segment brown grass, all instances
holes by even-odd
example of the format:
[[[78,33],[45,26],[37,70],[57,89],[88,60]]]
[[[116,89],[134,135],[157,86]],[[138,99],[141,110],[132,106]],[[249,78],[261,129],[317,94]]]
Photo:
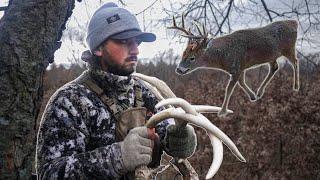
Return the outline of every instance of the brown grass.
[[[268,86],[262,99],[256,102],[250,102],[246,94],[237,86],[230,100],[229,107],[235,112],[222,119],[214,115],[206,115],[211,121],[227,134],[236,144],[248,162],[243,164],[237,160],[225,146],[224,151],[224,160],[220,169],[214,179],[260,179],[320,179],[320,75],[319,71],[309,72],[302,72],[300,77],[301,87],[300,91],[296,92],[292,90],[293,78],[291,67],[285,67],[278,72]],[[138,72],[158,77],[166,82],[173,90],[179,96],[194,104],[205,104],[221,106],[224,98],[224,89],[227,83],[228,76],[220,72],[207,70],[195,72],[185,76],[177,76],[174,72],[175,65],[169,65],[160,61],[157,65],[151,64],[139,65]],[[212,152],[210,142],[202,129],[196,128],[198,143],[197,149],[193,156],[189,159],[202,179],[204,179],[212,160]],[[69,70],[55,68],[48,72],[45,81],[45,92],[43,105],[45,104],[52,93],[63,84],[75,78],[83,69],[75,66]],[[265,76],[266,71],[262,69],[259,74],[259,70],[252,70],[247,73],[247,83],[256,91]],[[173,169],[160,176],[158,179],[173,179]]]

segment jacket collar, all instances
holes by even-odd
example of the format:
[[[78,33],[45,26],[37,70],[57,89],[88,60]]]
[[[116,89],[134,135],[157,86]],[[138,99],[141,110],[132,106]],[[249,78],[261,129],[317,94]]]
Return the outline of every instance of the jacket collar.
[[[88,71],[90,75],[96,82],[99,87],[105,90],[107,91],[105,92],[116,92],[117,94],[122,93],[128,93],[129,90],[133,88],[134,82],[134,81],[131,75],[129,76],[122,76],[116,75],[112,73],[101,70],[101,68],[94,66],[89,66],[88,69]]]

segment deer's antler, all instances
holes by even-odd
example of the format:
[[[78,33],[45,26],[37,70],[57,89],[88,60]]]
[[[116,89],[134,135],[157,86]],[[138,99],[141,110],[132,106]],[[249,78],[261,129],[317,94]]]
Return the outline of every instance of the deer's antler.
[[[187,35],[193,35],[190,30],[189,32],[185,27],[184,18],[184,14],[182,14],[181,19],[182,27],[178,27],[176,23],[175,17],[173,15],[173,26],[169,27],[166,28],[171,29],[175,29],[179,30],[183,32]]]
[[[147,127],[152,128],[156,126],[160,122],[164,120],[169,118],[173,118],[186,121],[182,123],[180,122],[176,125],[180,126],[184,126],[189,122],[198,126],[206,130],[212,145],[214,154],[212,163],[208,172],[206,179],[212,178],[219,168],[222,162],[223,156],[223,147],[222,142],[224,142],[227,146],[240,161],[244,162],[246,161],[230,138],[214,125],[204,116],[199,112],[214,112],[216,113],[222,109],[220,107],[210,106],[196,105],[192,105],[183,99],[177,98],[168,86],[162,81],[154,77],[150,77],[139,73],[134,73],[133,76],[139,78],[148,82],[149,83],[144,83],[153,91],[157,91],[154,93],[159,99],[163,99],[154,107],[158,108],[166,106],[170,107],[154,115],[150,118],[146,124]],[[180,166],[186,160],[182,160],[174,159],[176,163],[180,162]],[[194,170],[191,165],[191,171],[195,171]],[[197,175],[194,179],[198,179]],[[231,113],[233,111],[227,110]]]
[[[213,146],[213,150],[214,154],[213,161],[206,177],[207,179],[212,178],[219,168],[222,162],[223,154],[223,150],[221,142],[222,141],[240,161],[245,162],[246,161],[230,138],[218,128],[209,121],[206,117],[201,114],[197,112],[193,114],[187,112],[194,112],[195,108],[191,111],[188,109],[193,107],[185,101],[178,98],[173,99],[167,99],[160,102],[156,106],[156,108],[169,104],[174,105],[179,105],[183,104],[182,109],[170,108],[162,111],[156,114],[149,119],[146,125],[148,127],[154,127],[160,122],[166,119],[171,118],[181,119],[198,126],[206,130],[209,137]],[[183,112],[186,111],[187,113]]]
[[[181,19],[182,28],[177,26],[175,17],[173,15],[173,26],[167,27],[169,29],[176,29],[181,31],[185,33],[185,35],[181,35],[181,36],[193,39],[206,39],[208,38],[208,34],[205,29],[204,24],[202,24],[202,27],[203,31],[202,33],[197,23],[195,23],[197,29],[199,33],[199,35],[198,36],[193,34],[190,29],[190,27],[188,31],[185,27],[184,16],[184,14],[182,14]]]

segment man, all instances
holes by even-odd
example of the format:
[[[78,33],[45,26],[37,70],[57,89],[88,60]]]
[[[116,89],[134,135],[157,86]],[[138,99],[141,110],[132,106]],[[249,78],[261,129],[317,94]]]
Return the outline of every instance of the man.
[[[154,107],[157,101],[154,95],[139,81],[132,78],[131,74],[135,71],[137,63],[138,47],[141,42],[152,42],[157,38],[151,33],[142,32],[135,16],[125,9],[118,7],[113,3],[107,3],[96,11],[90,21],[86,38],[90,51],[86,51],[83,55],[83,59],[88,62],[89,68],[77,79],[61,87],[50,99],[42,117],[38,135],[37,144],[36,166],[38,178],[43,179],[129,179],[133,178],[134,170],[141,165],[152,167],[158,167],[163,148],[170,155],[183,158],[189,157],[195,149],[196,141],[194,130],[191,126],[179,129],[165,121],[156,127],[156,134],[143,126],[146,120],[157,111]]]

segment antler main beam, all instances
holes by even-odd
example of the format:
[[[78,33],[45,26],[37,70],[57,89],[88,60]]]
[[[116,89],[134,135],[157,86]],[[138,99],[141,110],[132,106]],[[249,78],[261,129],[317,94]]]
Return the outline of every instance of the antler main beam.
[[[147,123],[147,126],[155,126],[155,125],[163,120],[170,118],[177,118],[185,120],[198,126],[205,129],[206,130],[213,134],[224,142],[224,143],[234,154],[240,161],[244,162],[246,161],[230,138],[217,127],[213,124],[204,116],[199,113],[194,114],[186,113],[180,111],[172,108],[170,108],[162,111],[156,114],[149,119]],[[177,100],[177,102],[181,101],[180,98],[176,98],[172,99],[167,99],[160,102],[155,107],[159,107],[172,104],[181,104],[179,103],[171,103],[175,100]],[[188,102],[188,105],[184,104],[183,106],[191,106]]]
[[[220,167],[223,159],[223,147],[222,142],[226,144],[226,145],[231,151],[240,161],[245,162],[246,161],[230,138],[214,125],[204,116],[200,112],[208,113],[209,112],[218,112],[222,109],[220,107],[199,105],[192,105],[183,99],[177,98],[168,86],[162,81],[157,78],[151,77],[139,73],[135,73],[132,75],[148,82],[145,84],[150,87],[151,91],[158,91],[154,94],[162,100],[154,107],[158,108],[163,107],[170,107],[154,115],[150,118],[146,124],[147,127],[152,128],[162,121],[166,119],[173,118],[178,119],[186,121],[179,125],[190,123],[194,124],[206,130],[212,145],[214,154],[213,158],[212,163],[207,174],[206,179],[212,178]],[[230,109],[228,112],[232,112]],[[178,108],[174,108],[174,106]]]
[[[175,29],[179,30],[183,32],[187,35],[193,35],[190,31],[186,30],[184,23],[184,15],[181,16],[182,21],[181,19],[182,23],[181,21],[182,25],[182,27],[178,27],[176,23],[175,17],[173,15],[173,26],[169,27],[166,28],[171,29]]]

